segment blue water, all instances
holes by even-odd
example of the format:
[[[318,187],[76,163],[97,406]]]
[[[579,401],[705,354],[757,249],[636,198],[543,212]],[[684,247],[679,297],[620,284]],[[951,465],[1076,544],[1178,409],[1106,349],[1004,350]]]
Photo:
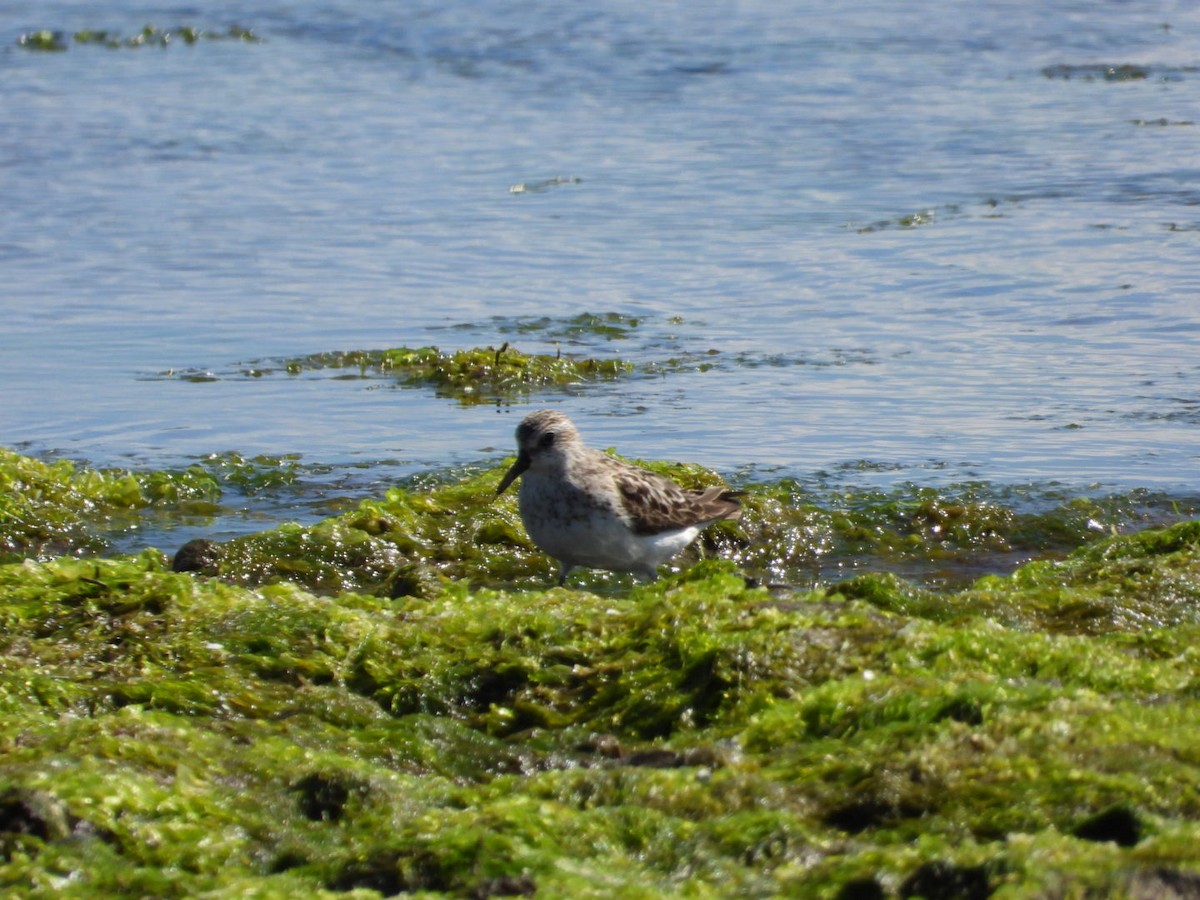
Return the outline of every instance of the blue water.
[[[594,443],[637,456],[698,461],[728,474],[869,471],[877,478],[934,484],[961,479],[1196,491],[1200,441],[1200,6],[1189,2],[662,2],[339,2],[155,4],[41,1],[0,6],[0,310],[0,444],[102,464],[162,468],[216,452],[300,454],[304,462],[388,480],[413,471],[501,458],[525,408],[560,405]],[[643,363],[708,354],[712,367],[533,396],[517,405],[468,405],[377,379],[342,380],[325,373],[245,378],[238,364],[333,350],[436,344],[447,349],[510,342],[523,351],[618,355]],[[104,29],[130,36],[149,22],[163,29],[248,27],[264,39],[116,49],[70,43],[66,52],[32,52],[16,44],[31,29]],[[521,324],[587,311],[637,317],[626,339],[585,336],[560,343]],[[177,371],[212,371],[215,381],[180,380]]]

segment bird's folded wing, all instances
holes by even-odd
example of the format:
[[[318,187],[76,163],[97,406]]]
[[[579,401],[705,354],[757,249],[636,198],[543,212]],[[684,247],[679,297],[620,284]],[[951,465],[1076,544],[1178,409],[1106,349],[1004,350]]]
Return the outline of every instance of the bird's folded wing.
[[[723,519],[740,518],[741,506],[737,493],[719,486],[709,488],[702,492],[684,490],[668,479],[649,473],[638,472],[629,474],[623,472],[615,479],[624,509],[636,534],[646,535],[678,530]]]

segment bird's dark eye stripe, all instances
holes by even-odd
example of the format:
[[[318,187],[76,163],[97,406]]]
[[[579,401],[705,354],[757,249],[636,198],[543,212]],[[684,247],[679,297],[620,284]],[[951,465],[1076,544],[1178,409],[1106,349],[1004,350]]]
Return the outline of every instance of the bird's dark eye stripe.
[[[546,432],[539,441],[541,447],[548,447],[554,444],[555,438],[555,432]]]

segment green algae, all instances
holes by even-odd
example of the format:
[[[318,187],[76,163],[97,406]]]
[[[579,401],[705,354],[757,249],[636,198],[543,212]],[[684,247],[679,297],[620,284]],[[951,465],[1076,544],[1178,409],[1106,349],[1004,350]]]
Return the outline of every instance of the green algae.
[[[113,49],[151,47],[165,48],[174,43],[180,42],[191,45],[201,42],[233,40],[248,43],[259,43],[263,39],[249,29],[234,25],[222,31],[211,31],[187,24],[165,29],[148,24],[139,31],[127,36],[109,30],[82,29],[68,36],[63,32],[50,29],[43,29],[18,36],[17,45],[35,51],[66,51],[72,43],[79,45],[96,45]]]
[[[115,539],[127,542],[142,529],[169,528],[183,522],[201,526],[237,512],[226,503],[242,503],[255,498],[294,494],[310,488],[313,480],[330,472],[329,466],[302,464],[298,455],[246,455],[235,452],[204,455],[183,469],[159,471],[105,470],[88,469],[68,460],[40,461],[0,448],[0,562],[29,557],[44,558],[65,554],[95,554],[109,549]]]
[[[61,52],[69,48],[62,32],[45,29],[22,34],[17,38],[17,44],[26,50]]]
[[[286,580],[323,592],[353,590],[394,596],[435,594],[447,579],[464,579],[477,586],[514,587],[544,586],[553,582],[551,561],[530,543],[521,524],[514,497],[496,498],[495,491],[503,466],[447,484],[389,490],[383,498],[364,500],[347,512],[308,526],[290,522],[271,530],[233,539],[222,545],[217,572],[226,579],[248,586]],[[689,487],[698,488],[719,483],[719,477],[700,466],[647,464]],[[727,531],[718,527],[682,558],[694,562],[701,553],[719,552]],[[628,576],[596,573],[583,577],[588,585],[627,587],[633,582]]]
[[[235,487],[243,494],[252,496],[297,484],[305,475],[313,474],[313,467],[302,467],[299,454],[275,455],[260,454],[250,457],[234,451],[221,454],[208,454],[199,459],[198,467],[221,485]]]
[[[322,352],[292,358],[264,359],[224,366],[165,370],[154,376],[205,384],[231,378],[328,377],[340,380],[388,381],[403,387],[432,389],[437,395],[465,405],[519,402],[537,393],[576,391],[591,383],[748,368],[804,366],[827,367],[877,363],[875,355],[863,348],[820,348],[798,354],[770,354],[747,352],[725,355],[717,348],[694,349],[680,345],[679,329],[687,323],[678,317],[655,321],[648,317],[611,312],[560,317],[492,317],[485,325],[462,323],[438,330],[497,333],[530,338],[555,345],[555,353],[524,353],[507,341],[498,348],[490,346],[447,351],[434,346]],[[672,354],[634,361],[615,357],[605,358],[562,351],[562,347],[631,340],[642,338],[649,344],[638,349],[642,356],[672,345]]]
[[[483,329],[487,331],[536,337],[551,341],[583,341],[599,338],[607,341],[631,339],[645,322],[645,317],[614,312],[598,313],[584,312],[574,316],[564,317],[537,316],[533,317],[515,317],[493,316]],[[481,326],[473,323],[464,323],[453,327],[460,331],[481,331]],[[674,324],[682,324],[682,319],[674,319]]]
[[[656,351],[663,346],[673,346],[686,339],[700,339],[699,331],[691,329],[705,324],[679,316],[659,317],[648,314],[631,314],[612,311],[604,312],[587,312],[567,316],[517,316],[495,315],[481,321],[459,323],[430,329],[436,331],[450,331],[459,335],[468,334],[490,337],[499,334],[514,339],[519,337],[557,345],[582,346],[620,341],[629,343],[639,341],[643,350],[652,349]]]
[[[512,593],[448,584],[434,598],[397,600],[353,594],[322,598],[285,583],[253,590],[169,572],[157,553],[117,560],[57,560],[0,567],[4,651],[0,683],[0,881],[35,896],[244,894],[254,896],[426,893],[432,896],[840,896],[1133,895],[1151,885],[1196,885],[1193,848],[1200,835],[1200,744],[1194,623],[1177,627],[1119,617],[1102,633],[1046,633],[1031,614],[1004,624],[974,608],[973,590],[945,594],[945,607],[899,612],[882,585],[869,600],[836,586],[783,601],[746,585],[725,562],[713,562],[619,598],[560,589]],[[1133,564],[1196,584],[1197,525],[1090,543],[1063,562],[1059,580],[1066,589],[1103,585],[1115,604],[1142,602],[1134,587],[1093,567]],[[1013,607],[1038,606],[1023,590],[1013,591]]]
[[[713,532],[723,554],[736,561],[749,573],[767,580],[794,584],[841,578],[860,570],[899,573],[925,584],[960,587],[987,572],[1008,571],[1033,557],[1060,557],[1086,541],[1133,527],[1170,521],[1198,512],[1193,500],[1182,503],[1167,496],[1143,491],[1096,497],[1069,497],[1052,488],[1005,488],[972,482],[933,488],[905,482],[887,490],[811,485],[787,478],[775,482],[747,485],[743,521]]]
[[[1070,64],[1057,64],[1044,67],[1041,72],[1046,79],[1061,79],[1065,80],[1078,79],[1089,81],[1123,82],[1149,79],[1152,70],[1146,66],[1130,64],[1106,64],[1099,63],[1082,65]],[[1185,70],[1177,69],[1162,69],[1164,73],[1168,71],[1180,72]]]
[[[550,386],[569,386],[588,381],[609,380],[629,373],[631,366],[619,360],[576,359],[559,355],[523,354],[504,344],[499,349],[481,348],[444,353],[432,347],[413,350],[402,348],[383,351],[379,365],[384,371],[396,372],[404,383],[412,385],[432,385],[440,395],[452,397],[462,403],[490,402],[497,397],[520,396],[535,388]]]
[[[145,472],[80,470],[68,459],[45,463],[0,447],[0,561],[103,550],[105,544],[97,529],[136,518],[138,511],[154,507],[169,507],[180,513],[211,512],[221,492],[218,483],[206,472],[196,465],[180,472]]]
[[[858,572],[894,572],[927,587],[964,587],[985,573],[1007,573],[1020,563],[1038,557],[1047,565],[1094,537],[1194,514],[1194,503],[1145,492],[1097,498],[1065,497],[1053,490],[1004,489],[972,482],[935,489],[905,483],[886,491],[812,485],[786,479],[745,485],[743,520],[714,524],[677,562],[686,568],[702,557],[726,557],[755,581],[792,589],[845,579]],[[552,583],[551,562],[528,542],[512,496],[494,497],[503,464],[493,469],[464,469],[456,480],[417,477],[380,497],[342,504],[345,512],[310,524],[290,523],[199,549],[195,568],[247,587],[286,580],[325,594],[351,590],[395,597],[435,595],[447,579],[463,579],[479,587],[540,587]],[[249,458],[236,453],[206,456],[180,472],[81,471],[65,460],[48,464],[10,453],[0,457],[0,484],[8,488],[0,507],[0,540],[8,559],[102,552],[108,536],[122,529],[134,531],[145,516],[216,516],[227,490],[243,498],[303,489],[304,479],[321,475],[321,467],[303,466],[295,456]],[[695,490],[722,483],[717,474],[700,466],[639,461],[643,465]],[[631,577],[596,572],[577,575],[574,582],[599,590],[626,590],[633,582]]]
[[[650,585],[587,575],[588,591],[553,588],[549,564],[527,542],[510,498],[491,500],[502,466],[457,480],[401,488],[312,526],[291,525],[224,543],[216,578],[174,573],[157,549],[127,557],[27,559],[0,566],[0,879],[11,896],[542,896],[546,897],[1151,896],[1200,888],[1194,850],[1200,835],[1200,521],[1117,534],[1170,505],[1152,494],[1094,499],[1059,497],[1031,512],[1017,496],[979,485],[809,494],[793,481],[747,486],[745,521],[713,528],[700,549],[709,558]],[[96,473],[10,454],[0,460],[6,500],[43,517],[59,504],[73,515],[171,497],[181,474]],[[294,476],[293,461],[225,456],[189,476],[210,491],[237,477],[270,491]],[[895,573],[917,559],[976,555],[1007,560],[1002,571],[968,582],[906,580]],[[812,564],[814,547],[835,564],[808,589],[752,588],[742,572],[793,576]],[[651,465],[692,487],[718,480],[703,467]]]
[[[512,402],[538,390],[574,388],[586,382],[614,380],[633,372],[632,364],[619,360],[544,354],[524,354],[505,343],[500,347],[473,348],[446,352],[434,347],[326,352],[286,360],[257,362],[239,366],[226,374],[207,369],[169,370],[161,375],[202,383],[232,376],[257,378],[281,373],[293,376],[333,371],[340,378],[385,378],[405,387],[432,388],[438,396],[447,397],[465,405],[502,401]]]

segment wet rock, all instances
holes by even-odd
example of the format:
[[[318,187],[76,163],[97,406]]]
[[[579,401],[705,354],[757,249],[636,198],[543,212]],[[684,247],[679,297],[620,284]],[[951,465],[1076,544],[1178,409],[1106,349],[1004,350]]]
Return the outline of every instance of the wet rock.
[[[221,544],[208,539],[194,539],[184,544],[175,554],[172,561],[172,571],[177,572],[192,572],[196,574],[214,576],[219,573],[219,564],[224,554]]]
[[[433,599],[444,587],[431,567],[415,562],[402,565],[394,569],[374,591],[379,595],[395,599],[406,597],[415,597],[421,599]]]

